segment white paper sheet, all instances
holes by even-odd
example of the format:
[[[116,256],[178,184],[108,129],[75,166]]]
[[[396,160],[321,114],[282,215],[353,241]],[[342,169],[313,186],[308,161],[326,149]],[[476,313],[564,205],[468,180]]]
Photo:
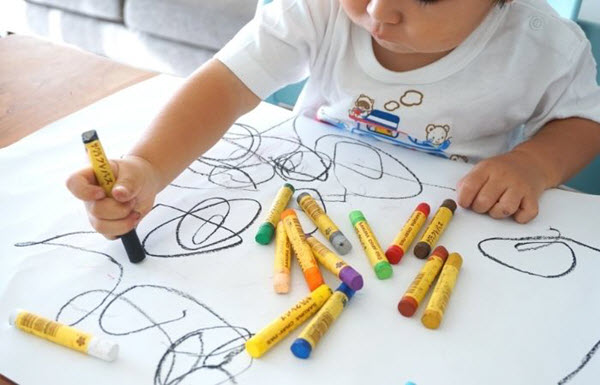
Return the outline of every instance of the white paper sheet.
[[[395,306],[423,263],[408,253],[394,269],[394,278],[383,281],[376,279],[347,217],[352,208],[362,210],[383,247],[387,247],[419,202],[428,202],[434,211],[445,198],[455,198],[454,186],[469,166],[406,150],[368,138],[356,136],[266,104],[239,120],[226,137],[157,197],[157,205],[137,229],[149,257],[139,265],[129,264],[120,241],[109,242],[90,229],[82,204],[70,196],[63,182],[73,170],[88,165],[79,133],[96,128],[110,158],[124,153],[181,81],[161,76],[131,87],[55,123],[0,152],[0,170],[3,182],[0,200],[0,372],[22,384],[52,383],[203,384],[231,383],[246,384],[403,384],[409,380],[422,384],[594,384],[600,376],[600,358],[594,354],[600,343],[597,277],[600,270],[600,249],[597,220],[600,215],[600,198],[555,190],[543,194],[539,216],[527,226],[508,220],[498,221],[459,208],[439,243],[463,256],[464,264],[441,327],[434,331],[425,329],[420,320],[426,301],[412,318],[401,317]],[[243,349],[243,341],[309,293],[297,264],[293,266],[292,292],[277,296],[272,289],[273,247],[255,244],[254,236],[277,190],[285,181],[316,195],[354,247],[344,259],[362,274],[366,282],[307,360],[296,359],[288,348],[301,329],[296,330],[261,359],[252,360]],[[13,307],[26,309],[120,343],[120,359],[110,364],[69,350],[11,328],[5,321]],[[297,210],[306,231],[316,230],[305,215]],[[340,282],[328,272],[322,273],[333,289]]]

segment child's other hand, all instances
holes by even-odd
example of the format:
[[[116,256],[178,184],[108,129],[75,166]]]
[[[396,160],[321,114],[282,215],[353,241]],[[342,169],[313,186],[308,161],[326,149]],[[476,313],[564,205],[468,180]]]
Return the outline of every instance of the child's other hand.
[[[492,217],[498,219],[507,217],[512,215],[518,223],[527,223],[538,215],[538,199],[547,187],[547,179],[541,167],[536,166],[536,160],[525,152],[514,150],[511,152],[481,161],[466,175],[459,181],[457,186],[458,204],[465,208],[469,208],[479,213],[487,213]]]
[[[66,182],[67,187],[75,197],[84,201],[90,222],[94,229],[109,239],[113,239],[128,232],[136,226],[139,222],[153,207],[155,197],[158,192],[158,184],[154,169],[151,164],[142,158],[134,156],[127,156],[122,159],[110,161],[111,167],[116,179],[112,192],[113,198],[107,197],[103,189],[98,184],[91,167],[86,168],[71,175]]]

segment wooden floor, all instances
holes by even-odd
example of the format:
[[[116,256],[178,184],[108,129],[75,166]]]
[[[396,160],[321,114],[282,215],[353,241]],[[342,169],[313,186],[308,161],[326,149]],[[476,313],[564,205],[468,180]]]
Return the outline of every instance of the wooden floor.
[[[119,90],[156,75],[156,73],[134,68],[70,47],[56,44],[28,36],[10,35],[0,39],[0,148],[5,147],[48,124]]]

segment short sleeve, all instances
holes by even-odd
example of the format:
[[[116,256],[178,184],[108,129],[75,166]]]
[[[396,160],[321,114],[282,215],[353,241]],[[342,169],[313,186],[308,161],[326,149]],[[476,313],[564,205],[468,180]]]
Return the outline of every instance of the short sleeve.
[[[531,119],[527,121],[524,127],[524,138],[529,138],[551,120],[577,117],[595,121],[600,123],[600,88],[597,83],[596,78],[597,73],[596,64],[591,51],[589,40],[582,39],[580,46],[575,51],[566,69],[551,83],[537,107]]]
[[[302,80],[308,76],[311,62],[315,57],[318,46],[327,24],[328,15],[331,11],[331,2],[324,0],[276,0],[259,8],[253,20],[248,24],[224,47],[214,57],[223,63],[254,93],[262,99],[286,85]]]

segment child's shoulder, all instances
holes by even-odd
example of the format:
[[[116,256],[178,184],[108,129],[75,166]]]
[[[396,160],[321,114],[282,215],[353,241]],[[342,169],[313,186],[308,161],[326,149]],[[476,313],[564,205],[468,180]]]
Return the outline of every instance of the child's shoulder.
[[[507,17],[507,22],[511,24],[517,23],[522,28],[527,30],[527,36],[537,41],[542,46],[558,54],[565,55],[569,55],[575,49],[581,46],[583,42],[587,41],[585,34],[577,24],[571,20],[562,17],[550,6],[546,0],[515,0],[510,5]]]

